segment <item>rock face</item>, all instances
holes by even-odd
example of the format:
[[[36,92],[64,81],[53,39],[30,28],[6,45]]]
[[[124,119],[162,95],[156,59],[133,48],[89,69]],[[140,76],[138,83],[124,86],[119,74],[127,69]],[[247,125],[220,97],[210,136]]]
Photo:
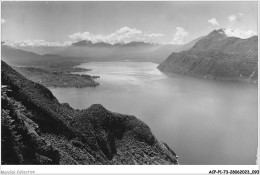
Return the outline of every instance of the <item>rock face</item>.
[[[220,29],[212,32],[208,35],[200,40],[189,50],[178,53],[173,53],[162,63],[158,67],[158,69],[164,72],[169,73],[179,73],[192,75],[202,77],[215,79],[239,81],[256,83],[258,78],[258,48],[257,44],[258,42],[258,36],[253,36],[247,39],[242,39],[234,37],[228,37],[225,33],[225,29]]]
[[[170,149],[168,145],[157,140],[150,130],[148,126],[134,116],[124,115],[108,111],[103,106],[96,104],[84,110],[76,110],[72,108],[67,104],[60,104],[50,91],[46,88],[25,78],[2,61],[2,90],[1,99],[2,105],[1,114],[1,123],[2,133],[1,137],[2,151],[2,164],[70,164],[74,165],[79,164],[178,164],[176,154]]]

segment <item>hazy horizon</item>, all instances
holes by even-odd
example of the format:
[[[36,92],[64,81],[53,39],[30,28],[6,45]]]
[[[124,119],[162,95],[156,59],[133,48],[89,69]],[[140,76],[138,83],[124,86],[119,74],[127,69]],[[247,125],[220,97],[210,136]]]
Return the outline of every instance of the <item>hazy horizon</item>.
[[[92,2],[80,1],[82,2],[2,2],[1,25],[2,30],[1,41],[9,41],[21,46],[34,46],[38,45],[59,46],[65,46],[80,40],[89,40],[93,42],[104,42],[112,44],[117,43],[125,43],[133,41],[139,41],[157,43],[183,44],[199,37],[204,36],[215,29],[223,28],[227,28],[231,35],[243,38],[247,38],[257,34],[257,2],[178,2],[174,1],[170,2]]]

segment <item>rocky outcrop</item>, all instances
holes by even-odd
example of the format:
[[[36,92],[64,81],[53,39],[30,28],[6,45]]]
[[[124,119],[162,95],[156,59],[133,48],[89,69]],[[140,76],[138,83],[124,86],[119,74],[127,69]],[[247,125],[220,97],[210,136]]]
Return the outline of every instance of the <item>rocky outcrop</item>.
[[[258,51],[257,47],[258,37],[256,36],[246,39],[242,39],[234,37],[229,37],[225,34],[225,30],[221,29],[212,32],[208,35],[200,40],[189,50],[178,53],[173,53],[162,63],[158,67],[158,69],[164,72],[169,73],[178,73],[185,74],[207,78],[226,80],[230,80],[256,83],[258,78]]]
[[[25,78],[10,67],[6,63],[2,62],[2,95],[1,123],[2,129],[1,135],[2,151],[2,164],[69,164],[73,165],[80,164],[176,164],[178,163],[176,154],[165,144],[157,140],[147,125],[135,117],[116,113],[106,110],[103,106],[96,104],[84,110],[76,110],[72,108],[67,104],[60,104],[50,91],[46,88]]]

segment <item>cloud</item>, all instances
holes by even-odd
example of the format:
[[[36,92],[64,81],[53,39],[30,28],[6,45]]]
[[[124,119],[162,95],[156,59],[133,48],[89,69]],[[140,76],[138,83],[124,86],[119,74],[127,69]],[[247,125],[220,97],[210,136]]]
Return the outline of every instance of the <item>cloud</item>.
[[[19,46],[23,47],[28,46],[36,47],[37,46],[54,47],[63,47],[70,46],[72,43],[72,41],[67,41],[61,42],[57,41],[53,41],[49,42],[51,41],[39,40],[22,40],[18,41],[4,41],[4,45],[10,46],[14,47]]]
[[[112,44],[119,43],[128,43],[133,41],[137,41],[150,42],[152,39],[164,36],[163,34],[154,33],[148,32],[144,32],[140,30],[134,28],[130,28],[130,27],[125,26],[117,30],[113,33],[106,35],[93,34],[89,32],[85,32],[81,33],[80,32],[69,35],[69,38],[79,41],[80,40],[86,40],[90,41],[94,43],[99,42],[103,42]]]
[[[236,29],[226,28],[228,29],[224,29],[226,35],[230,37],[236,37],[241,38],[243,39],[248,38],[252,36],[257,35],[257,33],[251,30],[246,30]]]
[[[208,22],[213,25],[217,25],[218,26],[219,25],[218,21],[214,18],[210,19],[209,18]]]
[[[125,26],[108,35],[93,34],[89,32],[85,32],[81,33],[80,32],[69,35],[69,38],[73,39],[74,41],[67,41],[63,42],[55,41],[35,40],[31,40],[27,39],[28,40],[14,41],[5,41],[4,44],[10,46],[14,47],[19,46],[23,47],[28,46],[37,47],[35,46],[56,47],[63,47],[70,46],[73,42],[81,40],[86,40],[90,41],[94,43],[99,42],[103,42],[112,44],[119,43],[128,43],[133,41],[137,41],[150,42],[154,39],[160,37],[164,36],[163,34],[147,32],[144,32],[140,30],[134,28],[130,28]]]
[[[1,18],[1,24],[3,24],[7,21],[5,19]]]
[[[232,23],[236,21],[240,21],[242,16],[245,15],[243,13],[239,13],[235,15],[232,15],[228,16],[228,20]]]
[[[188,36],[188,31],[187,33],[184,29],[180,27],[176,27],[176,31],[177,30],[175,34],[174,33],[174,37],[171,43],[172,44],[184,44],[183,40]]]
[[[237,16],[235,15],[230,15],[228,18],[229,21],[232,22],[236,21],[237,20]]]

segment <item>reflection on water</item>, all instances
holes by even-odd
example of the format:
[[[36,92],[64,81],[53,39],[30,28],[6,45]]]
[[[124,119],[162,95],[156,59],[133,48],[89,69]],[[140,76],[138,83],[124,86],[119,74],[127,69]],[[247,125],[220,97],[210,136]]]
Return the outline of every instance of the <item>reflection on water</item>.
[[[257,146],[257,85],[229,82],[208,80],[178,75],[167,76],[156,69],[157,64],[145,62],[103,62],[82,64],[81,66],[93,70],[86,73],[92,75],[98,75],[102,78],[96,80],[102,85],[96,88],[85,88],[81,89],[73,88],[57,88],[51,89],[60,102],[68,102],[72,107],[81,109],[86,108],[95,103],[99,103],[111,111],[135,115],[149,125],[153,132],[159,139],[168,143],[179,156],[179,160],[181,164],[255,164],[256,160]]]

